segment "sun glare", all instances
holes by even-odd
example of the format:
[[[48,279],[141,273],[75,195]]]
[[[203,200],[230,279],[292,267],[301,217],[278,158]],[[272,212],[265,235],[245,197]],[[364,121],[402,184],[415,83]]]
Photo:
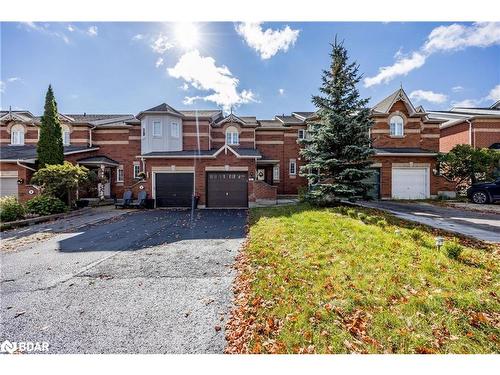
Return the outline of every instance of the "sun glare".
[[[176,39],[180,46],[186,49],[192,48],[196,46],[199,39],[199,34],[198,29],[196,25],[192,23],[178,23],[175,27],[175,35]]]

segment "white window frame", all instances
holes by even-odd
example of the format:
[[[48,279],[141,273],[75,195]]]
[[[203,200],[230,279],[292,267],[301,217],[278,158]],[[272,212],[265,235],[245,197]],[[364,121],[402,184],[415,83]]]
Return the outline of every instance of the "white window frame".
[[[21,125],[14,125],[11,129],[11,145],[24,145],[25,143],[25,130],[23,126]]]
[[[273,181],[279,181],[280,179],[280,168],[279,164],[277,164],[273,166]]]
[[[295,159],[290,159],[289,164],[289,173],[291,176],[295,176],[297,173],[297,163]],[[293,172],[292,170],[293,168]]]
[[[176,122],[172,122],[171,125],[170,131],[171,137],[176,138],[180,138],[180,127],[179,123]]]
[[[226,144],[229,145],[239,145],[239,133],[237,129],[235,127],[231,126],[226,129]]]
[[[298,129],[298,131],[297,135],[299,140],[304,140],[306,137],[306,130],[304,129]]]
[[[404,135],[404,128],[405,122],[404,118],[400,115],[393,115],[389,120],[389,126],[390,136],[393,137],[403,137]],[[393,125],[393,120],[395,119],[397,118],[401,119],[401,123],[394,123],[394,128]]]
[[[162,122],[159,120],[153,120],[152,123],[152,136],[155,137],[162,137]],[[158,128],[156,127],[157,123],[159,125]],[[158,129],[158,133],[157,131]]]
[[[64,125],[61,127],[62,133],[63,146],[69,146],[71,143],[70,130],[68,126],[66,125]]]
[[[140,169],[140,164],[138,163],[134,163],[133,166],[133,178],[135,179],[139,179],[139,173],[141,172]]]
[[[116,182],[120,183],[124,182],[124,170],[123,166],[119,166],[117,169],[116,174]]]

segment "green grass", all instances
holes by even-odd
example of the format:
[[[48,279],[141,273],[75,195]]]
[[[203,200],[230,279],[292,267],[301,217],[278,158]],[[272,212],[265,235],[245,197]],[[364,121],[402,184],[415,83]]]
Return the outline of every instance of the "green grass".
[[[247,351],[281,353],[498,353],[500,346],[499,256],[497,250],[468,242],[457,259],[449,258],[444,250],[439,251],[434,244],[434,233],[426,228],[406,223],[389,215],[371,210],[355,209],[356,213],[344,208],[315,208],[305,205],[252,209],[250,216],[249,242],[244,250],[247,263],[239,280],[249,280],[248,305],[243,313],[251,331],[246,344]]]

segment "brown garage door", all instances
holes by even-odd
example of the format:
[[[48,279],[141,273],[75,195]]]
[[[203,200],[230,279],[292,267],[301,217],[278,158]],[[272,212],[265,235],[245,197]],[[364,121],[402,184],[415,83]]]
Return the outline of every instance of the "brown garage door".
[[[207,172],[207,207],[248,207],[248,179],[247,172]]]

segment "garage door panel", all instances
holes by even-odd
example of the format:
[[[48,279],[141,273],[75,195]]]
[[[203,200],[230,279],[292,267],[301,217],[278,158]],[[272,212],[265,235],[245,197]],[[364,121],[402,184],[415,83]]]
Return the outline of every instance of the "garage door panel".
[[[425,199],[429,197],[429,187],[428,168],[392,168],[392,197],[396,199]]]
[[[17,177],[11,178],[13,177],[0,177],[0,195],[1,197],[8,196],[14,196],[18,199],[18,188]]]
[[[193,173],[155,173],[155,189],[156,207],[191,207],[193,188]]]
[[[247,172],[207,172],[207,207],[248,207],[248,179]]]

